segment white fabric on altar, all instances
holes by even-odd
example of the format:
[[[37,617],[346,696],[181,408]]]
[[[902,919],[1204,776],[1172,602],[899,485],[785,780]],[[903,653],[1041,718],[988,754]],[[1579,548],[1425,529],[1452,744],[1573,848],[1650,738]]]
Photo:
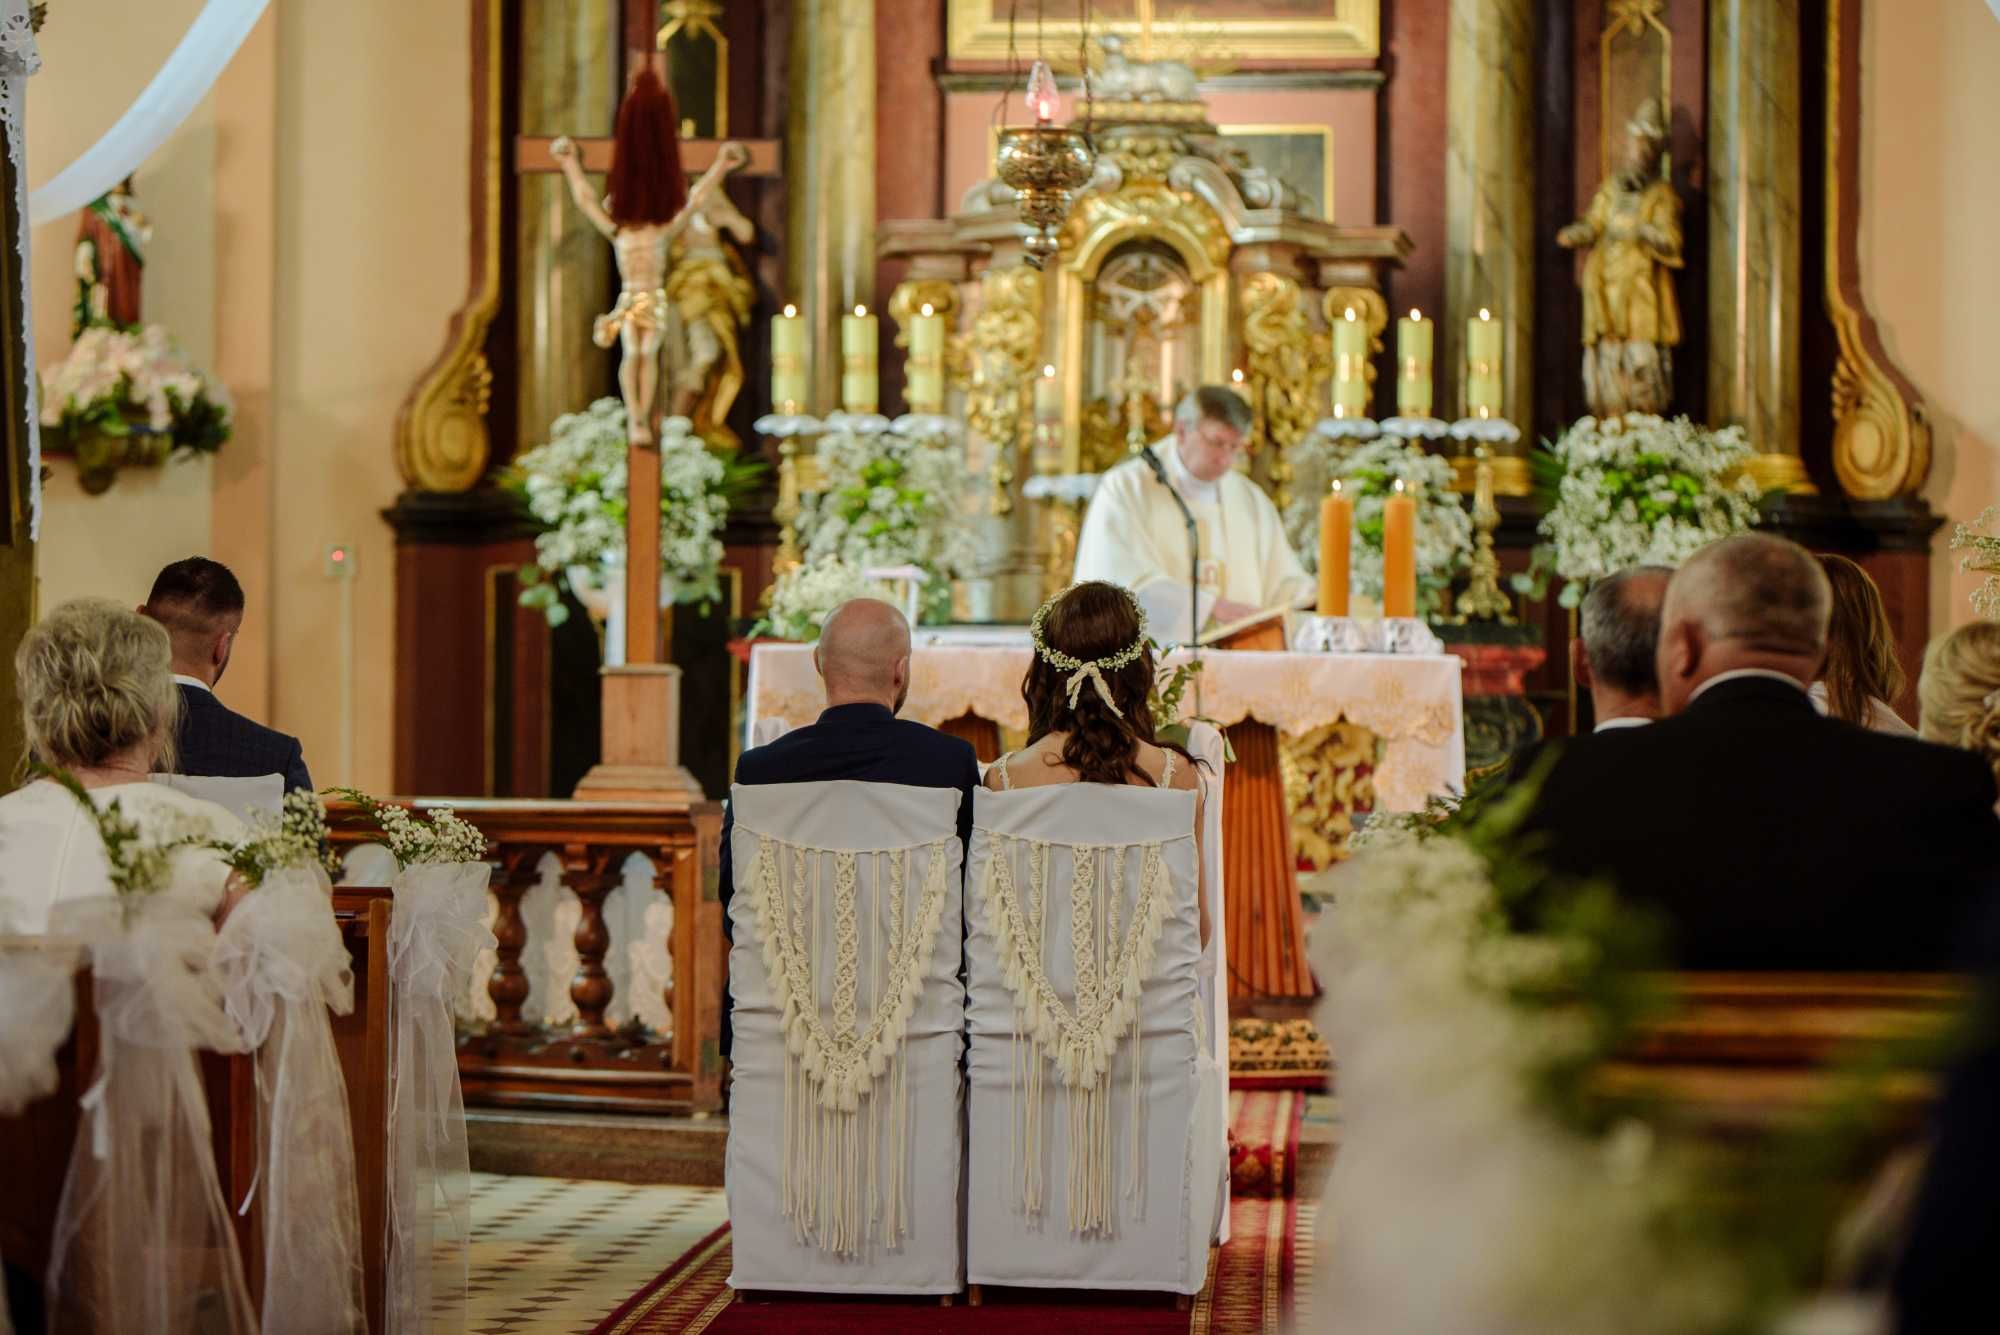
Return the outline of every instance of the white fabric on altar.
[[[955,790],[837,781],[733,788],[735,890],[729,903],[734,1040],[726,1181],[735,1240],[732,1289],[954,1294],[963,1284],[960,1224],[963,1092],[962,859]]]
[[[1431,796],[1462,789],[1465,777],[1461,659],[1454,655],[1328,654],[1269,651],[1209,651],[1203,654],[1202,713],[1225,726],[1253,718],[1295,737],[1343,719],[1369,728],[1387,744],[1373,781],[1382,810],[1419,811]],[[934,726],[969,713],[1010,730],[1025,731],[1028,719],[1020,688],[1032,653],[1025,631],[967,627],[982,637],[1017,636],[1013,644],[959,641],[950,630],[918,630],[913,651],[910,692],[900,716]],[[747,726],[753,733],[763,719],[780,718],[793,728],[813,722],[825,703],[810,644],[760,643],[753,648],[748,680]],[[1194,692],[1188,692],[1182,705],[1192,714]],[[1184,661],[1186,654],[1176,652],[1166,663]]]

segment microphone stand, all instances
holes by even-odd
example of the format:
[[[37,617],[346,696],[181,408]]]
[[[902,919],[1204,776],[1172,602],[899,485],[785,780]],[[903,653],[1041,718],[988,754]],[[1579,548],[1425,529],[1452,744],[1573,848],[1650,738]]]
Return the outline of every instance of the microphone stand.
[[[1194,676],[1195,694],[1195,713],[1198,717],[1202,712],[1201,692],[1202,688],[1200,630],[1198,622],[1199,608],[1199,530],[1197,521],[1187,502],[1170,483],[1163,463],[1157,451],[1150,447],[1142,447],[1140,455],[1156,480],[1173,500],[1184,517],[1190,553],[1189,583],[1191,632],[1189,646],[1196,669]]]

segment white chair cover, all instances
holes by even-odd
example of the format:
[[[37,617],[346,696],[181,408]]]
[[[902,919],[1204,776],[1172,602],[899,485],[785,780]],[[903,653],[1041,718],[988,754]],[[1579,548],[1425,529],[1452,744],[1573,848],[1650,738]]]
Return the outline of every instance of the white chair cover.
[[[1210,937],[1203,951],[1198,975],[1206,1014],[1213,1016],[1208,1034],[1217,1069],[1214,1096],[1219,1104],[1215,1112],[1222,1138],[1222,1176],[1215,1241],[1226,1245],[1230,1236],[1228,1152],[1228,1079],[1229,1023],[1225,928],[1227,915],[1223,873],[1223,787],[1225,780],[1225,745],[1221,732],[1209,723],[1195,722],[1189,727],[1188,750],[1202,763],[1203,821],[1201,848],[1203,889],[1208,899]]]
[[[967,1272],[971,1282],[1042,1287],[1199,1291],[1204,1283],[1221,1179],[1217,1079],[1197,977],[1200,960],[1193,792],[1093,785],[1054,785],[976,796],[975,830],[967,876],[969,1074]]]
[[[453,1018],[453,999],[462,993],[478,953],[496,944],[482,920],[491,868],[487,863],[419,864],[401,870],[395,877],[388,948],[392,1030],[388,1137],[389,1231],[386,1282],[389,1335],[464,1331],[468,1283],[470,1169]]]
[[[763,718],[755,721],[751,730],[751,746],[760,747],[776,740],[790,730],[787,721],[781,718]]]
[[[962,1155],[962,866],[957,791],[851,781],[734,787],[731,987],[735,1028],[726,1181],[734,1240],[731,1286],[738,1289],[918,1293],[956,1293],[963,1279],[959,1202]]]
[[[152,781],[222,806],[246,825],[254,825],[258,816],[276,816],[281,813],[284,794],[284,777],[278,773],[247,778],[169,774],[153,774]]]
[[[89,943],[100,1037],[97,1080],[81,1098],[83,1117],[54,1227],[47,1290],[50,1329],[133,1335],[194,1330],[254,1335],[257,1328],[228,1207],[223,1200],[213,1154],[211,1125],[195,1049],[238,1050],[241,1042],[224,1008],[220,980],[212,965],[216,937],[207,916],[176,897],[162,894],[124,902],[105,896],[57,904],[50,931]]]
[[[261,1191],[264,1242],[263,1335],[312,1335],[366,1331],[356,1172],[346,1086],[327,1011],[348,1014],[354,1005],[350,956],[332,913],[330,884],[323,869],[307,867],[275,871],[237,905],[217,936],[216,967],[222,978],[225,1007],[248,1049],[257,1050],[256,1080],[259,1097],[259,1169],[241,1210]]]

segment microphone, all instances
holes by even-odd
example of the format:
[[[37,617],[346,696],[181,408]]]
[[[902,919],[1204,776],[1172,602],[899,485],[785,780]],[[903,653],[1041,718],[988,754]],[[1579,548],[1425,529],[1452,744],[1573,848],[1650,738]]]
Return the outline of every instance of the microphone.
[[[1187,533],[1190,556],[1189,580],[1190,652],[1198,665],[1200,657],[1199,627],[1199,572],[1200,560],[1198,523],[1190,507],[1170,481],[1158,449],[1151,447],[1140,449],[1139,454],[1158,483],[1170,496],[1183,515]],[[1201,713],[1201,674],[1197,671],[1194,678],[1197,714]]]

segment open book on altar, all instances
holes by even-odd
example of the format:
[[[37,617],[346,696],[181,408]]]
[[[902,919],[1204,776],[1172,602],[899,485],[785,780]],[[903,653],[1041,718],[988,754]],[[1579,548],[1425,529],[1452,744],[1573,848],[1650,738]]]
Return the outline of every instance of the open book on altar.
[[[1267,608],[1231,622],[1212,624],[1196,640],[1201,647],[1240,650],[1270,650],[1281,651],[1286,648],[1286,608]]]

